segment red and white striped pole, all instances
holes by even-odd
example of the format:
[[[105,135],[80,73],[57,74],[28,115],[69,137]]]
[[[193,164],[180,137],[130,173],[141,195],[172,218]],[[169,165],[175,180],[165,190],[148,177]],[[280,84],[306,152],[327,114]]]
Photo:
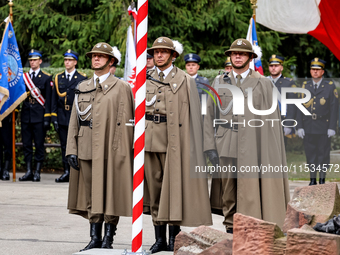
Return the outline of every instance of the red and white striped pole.
[[[134,166],[133,189],[133,211],[132,234],[132,252],[142,252],[143,207],[144,179],[144,157],[145,135],[145,111],[146,89],[146,61],[147,57],[146,53],[147,47],[147,34],[148,12],[148,0],[138,0],[137,31],[137,39],[136,56],[137,58],[136,75],[135,114],[134,149]]]

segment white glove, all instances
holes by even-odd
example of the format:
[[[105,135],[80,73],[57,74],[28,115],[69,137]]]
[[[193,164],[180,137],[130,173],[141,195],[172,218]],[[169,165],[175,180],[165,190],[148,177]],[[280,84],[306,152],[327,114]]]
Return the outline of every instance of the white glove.
[[[286,136],[290,134],[292,129],[288,127],[284,127],[284,135]]]
[[[305,132],[303,128],[301,128],[297,130],[297,135],[301,138],[303,139],[305,135]]]
[[[336,133],[334,130],[330,129],[328,129],[327,134],[328,134],[328,138],[329,138],[335,135]]]

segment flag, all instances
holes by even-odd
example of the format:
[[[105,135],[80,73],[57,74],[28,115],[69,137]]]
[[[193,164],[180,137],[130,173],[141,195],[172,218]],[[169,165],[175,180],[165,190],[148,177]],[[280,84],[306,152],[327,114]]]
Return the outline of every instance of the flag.
[[[287,0],[283,1],[263,0],[258,0],[257,17],[257,22],[273,30],[286,33],[299,34],[310,34],[322,43],[340,60],[340,21],[338,17],[338,13],[340,9],[340,0]]]
[[[3,104],[0,111],[0,121],[13,111],[27,96],[26,89],[23,77],[23,70],[22,66],[21,59],[18,47],[12,24],[8,18],[6,24],[6,25],[1,44],[0,55],[0,88],[3,89],[8,90],[8,98]]]
[[[254,49],[255,53],[257,53],[258,57],[250,62],[250,68],[254,70],[259,72],[262,76],[263,75],[263,71],[261,59],[262,54],[261,51],[260,47],[258,45],[257,35],[256,31],[255,22],[253,18],[252,19],[251,17],[246,39],[252,44]]]
[[[124,80],[128,82],[132,88],[133,94],[135,97],[135,92],[136,72],[136,49],[135,44],[132,33],[132,28],[130,25],[127,32],[126,51],[125,59],[124,76]]]

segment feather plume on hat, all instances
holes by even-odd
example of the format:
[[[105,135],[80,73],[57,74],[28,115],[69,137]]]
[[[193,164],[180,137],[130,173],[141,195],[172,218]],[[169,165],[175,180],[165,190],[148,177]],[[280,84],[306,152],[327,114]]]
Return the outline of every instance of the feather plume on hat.
[[[176,40],[172,40],[173,42],[174,47],[176,52],[180,55],[183,53],[183,45],[179,42]]]
[[[117,47],[115,46],[112,47],[112,48],[114,56],[116,57],[118,61],[117,65],[119,65],[121,61],[121,54]]]

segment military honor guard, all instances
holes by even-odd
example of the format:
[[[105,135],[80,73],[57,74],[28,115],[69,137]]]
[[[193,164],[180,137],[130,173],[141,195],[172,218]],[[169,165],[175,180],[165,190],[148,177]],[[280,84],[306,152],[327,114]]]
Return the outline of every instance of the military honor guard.
[[[263,116],[252,113],[248,107],[247,100],[248,94],[246,89],[252,89],[253,104],[257,110],[268,110],[272,104],[273,87],[270,80],[249,68],[249,62],[257,56],[248,40],[244,39],[236,39],[224,54],[231,57],[232,71],[216,77],[212,86],[217,92],[222,104],[220,104],[216,94],[214,99],[209,96],[207,104],[207,114],[204,119],[204,149],[214,167],[225,168],[223,172],[217,172],[212,181],[211,194],[211,203],[212,211],[224,216],[224,224],[228,233],[233,233],[233,214],[239,213],[276,223],[282,228],[284,221],[287,207],[290,197],[287,173],[281,172],[272,174],[262,171],[261,166],[286,167],[286,160],[281,122],[271,123],[265,119],[280,119],[280,113],[278,107],[273,113]],[[226,84],[242,91],[244,98],[244,114],[233,114],[235,99]],[[249,125],[249,120],[258,119],[262,121],[263,125]],[[220,122],[215,133],[214,124],[214,119],[225,120]],[[248,171],[256,168],[259,172]],[[217,106],[213,101],[217,101]]]
[[[204,85],[210,85],[209,80],[205,77],[199,76],[198,73],[197,73],[200,67],[199,62],[200,64],[201,59],[199,55],[192,53],[191,53],[184,56],[185,65],[187,73],[195,80],[197,87],[200,99],[201,102],[202,100],[202,95],[207,95],[207,92],[202,89],[208,90],[208,87]]]
[[[80,215],[89,220],[91,240],[82,251],[94,248],[112,249],[113,237],[116,232],[119,216],[132,216],[132,210],[133,172],[132,168],[133,160],[133,127],[125,125],[134,117],[134,101],[131,88],[128,84],[110,73],[110,66],[119,62],[111,46],[105,42],[96,44],[86,55],[91,61],[94,72],[93,78],[83,81],[77,86],[69,124],[66,152],[71,168],[69,186],[68,208],[70,213]],[[102,230],[104,221],[104,236],[102,239]]]
[[[298,136],[303,139],[307,163],[310,171],[310,185],[316,185],[317,171],[319,171],[319,184],[324,184],[325,182],[326,174],[330,161],[331,137],[336,134],[336,130],[338,118],[338,94],[334,83],[323,78],[324,70],[326,62],[323,59],[315,58],[311,61],[310,70],[312,79],[308,81],[304,81],[302,87],[310,91],[311,95],[310,101],[304,104],[305,108],[312,114],[309,116],[305,115],[300,111],[298,111],[297,118],[298,125],[297,126],[298,131],[297,132]]]
[[[28,56],[30,67],[29,73],[25,79],[26,89],[28,96],[22,104],[21,115],[21,132],[23,144],[24,160],[26,164],[27,170],[24,176],[20,177],[18,181],[40,181],[40,173],[44,159],[44,142],[46,131],[50,128],[51,116],[51,97],[53,84],[51,75],[41,70],[40,66],[42,62],[42,52],[34,49],[32,49]],[[36,165],[36,169],[33,173],[32,167],[33,151],[32,140],[34,140],[35,146],[35,153],[34,157]]]
[[[151,253],[168,250],[173,252],[175,237],[180,231],[180,226],[188,226],[211,225],[212,223],[207,182],[207,178],[190,178],[190,172],[195,165],[205,165],[202,147],[202,128],[199,98],[194,80],[182,70],[173,65],[172,61],[181,54],[180,45],[176,46],[170,38],[164,37],[159,37],[154,42],[151,48],[146,51],[154,57],[155,69],[150,71],[146,84],[145,166],[145,193],[149,197],[144,201],[145,211],[149,209],[154,225],[156,242],[150,247]],[[166,236],[167,223],[169,226],[169,243],[167,243]]]
[[[287,78],[282,75],[284,59],[285,58],[278,55],[272,55],[269,59],[269,68],[270,76],[267,76],[277,88],[280,93],[282,88],[287,87],[296,88],[295,82],[291,78]],[[295,123],[294,120],[296,119],[297,109],[295,105],[289,104],[288,103],[286,115],[284,116],[281,115],[281,120],[285,120],[285,126],[292,126],[290,127],[284,127],[284,136],[285,146],[287,143],[287,137],[295,133],[295,128],[293,127]],[[287,98],[291,99],[298,98],[298,93],[288,93]]]
[[[69,49],[64,54],[64,59],[65,71],[60,73],[55,76],[54,85],[52,92],[52,111],[51,116],[52,122],[56,131],[59,135],[61,145],[63,168],[64,166],[64,173],[58,178],[54,180],[57,182],[68,182],[69,180],[70,167],[68,163],[67,159],[65,155],[68,130],[70,116],[71,114],[74,97],[75,96],[74,91],[77,85],[86,78],[86,74],[78,72],[76,69],[79,54],[73,50]]]
[[[224,68],[226,72],[231,72],[232,70],[232,66],[230,58],[231,57],[227,57],[226,61],[224,63]]]
[[[9,173],[10,163],[12,156],[12,114],[9,114],[8,116],[4,118],[1,122],[2,126],[0,128],[0,179],[4,181],[9,180],[10,178]]]

